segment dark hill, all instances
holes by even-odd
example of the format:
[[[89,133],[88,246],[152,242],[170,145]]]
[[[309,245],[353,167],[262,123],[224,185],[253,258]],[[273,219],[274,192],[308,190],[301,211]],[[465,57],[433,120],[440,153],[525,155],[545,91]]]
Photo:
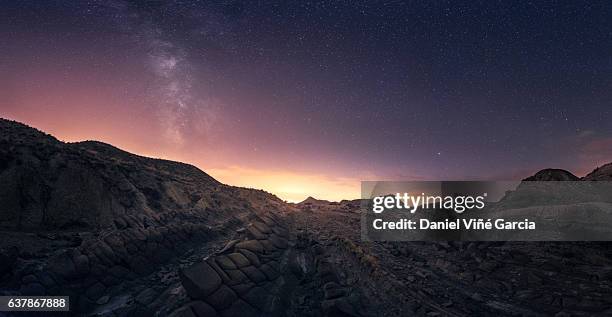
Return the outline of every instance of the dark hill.
[[[545,169],[538,172],[534,175],[523,180],[526,181],[576,181],[580,179],[571,173],[565,170],[561,169]]]
[[[207,218],[214,212],[216,220],[231,217],[234,210],[250,208],[250,203],[241,192],[246,190],[224,185],[192,165],[165,160],[143,157],[126,152],[104,143],[93,141],[73,143],[64,143],[51,136],[17,122],[0,119],[0,227],[11,230],[41,230],[64,229],[92,230],[113,227],[125,227],[129,222],[139,226],[167,221],[173,218],[199,220]],[[279,199],[259,191],[252,192],[262,194],[274,204],[282,203]]]
[[[609,163],[597,168],[582,178],[583,180],[592,181],[612,181],[612,163]]]
[[[426,242],[367,241],[361,238],[360,200],[327,201],[310,198],[299,204],[286,204],[273,195],[260,190],[233,187],[222,184],[195,167],[187,164],[138,156],[100,142],[65,143],[20,123],[0,119],[0,295],[58,295],[70,297],[70,315],[83,316],[379,316],[565,315],[610,315],[611,254],[607,244],[591,243],[556,243]],[[576,182],[526,182],[502,203],[511,208],[523,208],[525,213],[540,212],[553,200],[564,204],[567,190],[559,196],[547,192],[542,183],[572,189]],[[544,170],[526,180],[577,180],[571,173],[561,170]],[[584,179],[605,179],[612,174],[607,164]],[[599,193],[589,190],[578,194],[590,199]],[[534,204],[533,194],[544,198],[541,204]],[[607,185],[599,183],[577,182],[586,185]]]
[[[298,203],[298,205],[302,205],[309,204],[313,205],[316,204],[329,204],[330,202],[326,200],[323,200],[317,199],[311,196],[309,196],[304,200]]]
[[[0,242],[0,294],[46,295],[71,295],[71,312],[90,312],[94,309],[122,310],[113,303],[107,303],[109,297],[142,293],[150,297],[153,290],[146,288],[152,278],[158,288],[167,280],[177,281],[177,260],[193,262],[217,251],[254,220],[281,214],[287,209],[285,203],[273,195],[260,190],[241,188],[224,185],[192,165],[134,155],[104,143],[92,141],[67,143],[18,122],[0,119]],[[151,307],[148,303],[129,306],[131,311]]]

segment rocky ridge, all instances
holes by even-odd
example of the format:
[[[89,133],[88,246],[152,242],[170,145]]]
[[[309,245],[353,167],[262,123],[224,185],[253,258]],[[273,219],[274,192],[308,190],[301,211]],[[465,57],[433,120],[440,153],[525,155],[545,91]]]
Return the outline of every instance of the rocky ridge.
[[[529,177],[523,180],[526,181],[577,181],[580,179],[574,175],[570,172],[562,169],[544,169]]]
[[[582,180],[591,181],[612,181],[612,163],[608,163],[600,167],[598,167],[590,173],[583,177]]]
[[[233,187],[222,184],[193,166],[181,163],[137,156],[100,142],[90,141],[65,144],[51,136],[16,122],[0,119],[0,237],[2,241],[0,249],[0,292],[4,294],[41,295],[70,295],[72,312],[83,314],[114,313],[133,315],[147,315],[166,306],[165,301],[160,299],[155,305],[151,301],[160,296],[175,297],[168,289],[178,281],[177,268],[190,263],[203,254],[210,254],[259,214],[285,213],[287,207],[280,199],[264,191]]]
[[[0,254],[0,293],[4,295],[70,295],[72,314],[88,316],[373,316],[482,316],[486,315],[573,316],[612,315],[612,250],[608,243],[413,242],[368,242],[360,238],[360,201],[327,202],[311,199],[309,203],[287,204],[263,191],[225,186],[191,165],[136,156],[99,142],[63,143],[43,133],[14,122],[0,120],[0,179],[8,185],[0,187],[0,236],[2,243]],[[560,170],[546,170],[535,174],[532,180],[575,180],[571,173]],[[582,179],[587,180],[607,180],[610,165],[605,165]]]

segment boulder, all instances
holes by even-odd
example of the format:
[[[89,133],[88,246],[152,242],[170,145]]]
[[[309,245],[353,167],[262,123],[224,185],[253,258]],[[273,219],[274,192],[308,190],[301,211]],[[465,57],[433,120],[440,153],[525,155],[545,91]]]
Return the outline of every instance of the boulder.
[[[261,222],[256,221],[252,223],[252,225],[253,227],[260,232],[266,234],[271,233],[271,229],[265,224]]]
[[[273,226],[277,225],[277,222],[271,218],[269,217],[264,216],[259,218],[268,226]]]
[[[259,259],[257,255],[254,253],[246,249],[238,249],[238,251],[246,257],[254,266],[259,267],[261,264]]]
[[[255,287],[244,295],[242,297],[246,302],[264,312],[270,313],[273,309],[274,301],[274,297],[269,294],[264,288],[260,287]]]
[[[237,269],[237,267],[231,259],[224,255],[219,255],[221,256],[217,256],[215,259],[219,266],[225,270],[233,270]]]
[[[255,287],[255,284],[251,282],[247,282],[249,283],[245,283],[234,285],[231,286],[231,287],[237,295],[241,296],[247,292],[252,288]]]
[[[215,270],[221,279],[223,283],[226,283],[230,281],[230,279],[224,269],[220,267],[214,257],[210,257],[205,259],[205,261],[209,266]]]
[[[264,248],[260,242],[256,240],[247,240],[249,241],[244,241],[236,244],[235,248],[238,249],[244,249],[257,253],[263,253]]]
[[[196,299],[203,299],[218,289],[222,281],[217,272],[206,262],[200,262],[190,267],[180,270],[179,275],[183,286],[190,297]]]
[[[247,277],[252,281],[259,284],[267,280],[267,278],[265,274],[255,267],[253,266],[249,266],[247,267],[241,268],[242,272],[244,272]]]
[[[267,235],[258,230],[255,226],[251,225],[247,227],[248,233],[251,238],[258,240],[262,240],[267,238]]]
[[[251,264],[248,258],[246,258],[243,254],[239,253],[232,253],[228,255],[228,258],[230,258],[238,268],[244,267],[247,266]]]
[[[216,291],[206,298],[206,301],[216,309],[221,310],[228,308],[237,298],[236,293],[232,289],[225,285],[221,285]]]
[[[267,252],[265,253],[270,253],[277,250],[277,248],[269,241],[271,240],[262,240],[260,241],[259,241],[263,247],[263,249]]]
[[[229,281],[226,283],[229,285],[234,285],[249,282],[249,278],[241,271],[237,269],[235,270],[227,270],[225,271],[229,277]]]

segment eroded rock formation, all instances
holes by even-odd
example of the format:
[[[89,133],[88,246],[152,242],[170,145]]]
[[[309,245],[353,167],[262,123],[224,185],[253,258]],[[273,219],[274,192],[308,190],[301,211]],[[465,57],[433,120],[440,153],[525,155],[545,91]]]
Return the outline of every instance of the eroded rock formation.
[[[609,243],[370,242],[360,240],[360,201],[329,202],[312,199],[300,204],[288,204],[263,191],[225,186],[191,165],[136,156],[99,142],[63,143],[48,135],[15,122],[0,119],[0,295],[70,295],[72,315],[119,316],[406,316],[545,315],[570,316],[612,315],[612,250]],[[545,170],[526,180],[578,180],[572,173],[558,170]],[[604,165],[582,179],[587,180],[610,180],[610,165]],[[520,205],[521,192],[504,203]]]

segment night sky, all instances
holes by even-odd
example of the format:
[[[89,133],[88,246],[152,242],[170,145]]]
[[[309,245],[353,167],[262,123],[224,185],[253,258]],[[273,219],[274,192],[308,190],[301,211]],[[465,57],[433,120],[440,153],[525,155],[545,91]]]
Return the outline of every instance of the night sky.
[[[436,180],[469,179],[507,180],[527,177],[540,169],[550,167],[567,169],[581,176],[597,166],[612,161],[612,2],[608,1],[465,1],[411,1],[406,3],[369,1],[318,2],[264,1],[229,2],[189,1],[0,1],[0,115],[42,129],[65,141],[101,140],[135,153],[192,163],[225,183],[269,190],[285,199],[300,200],[309,195],[336,200],[359,197],[359,180]]]

